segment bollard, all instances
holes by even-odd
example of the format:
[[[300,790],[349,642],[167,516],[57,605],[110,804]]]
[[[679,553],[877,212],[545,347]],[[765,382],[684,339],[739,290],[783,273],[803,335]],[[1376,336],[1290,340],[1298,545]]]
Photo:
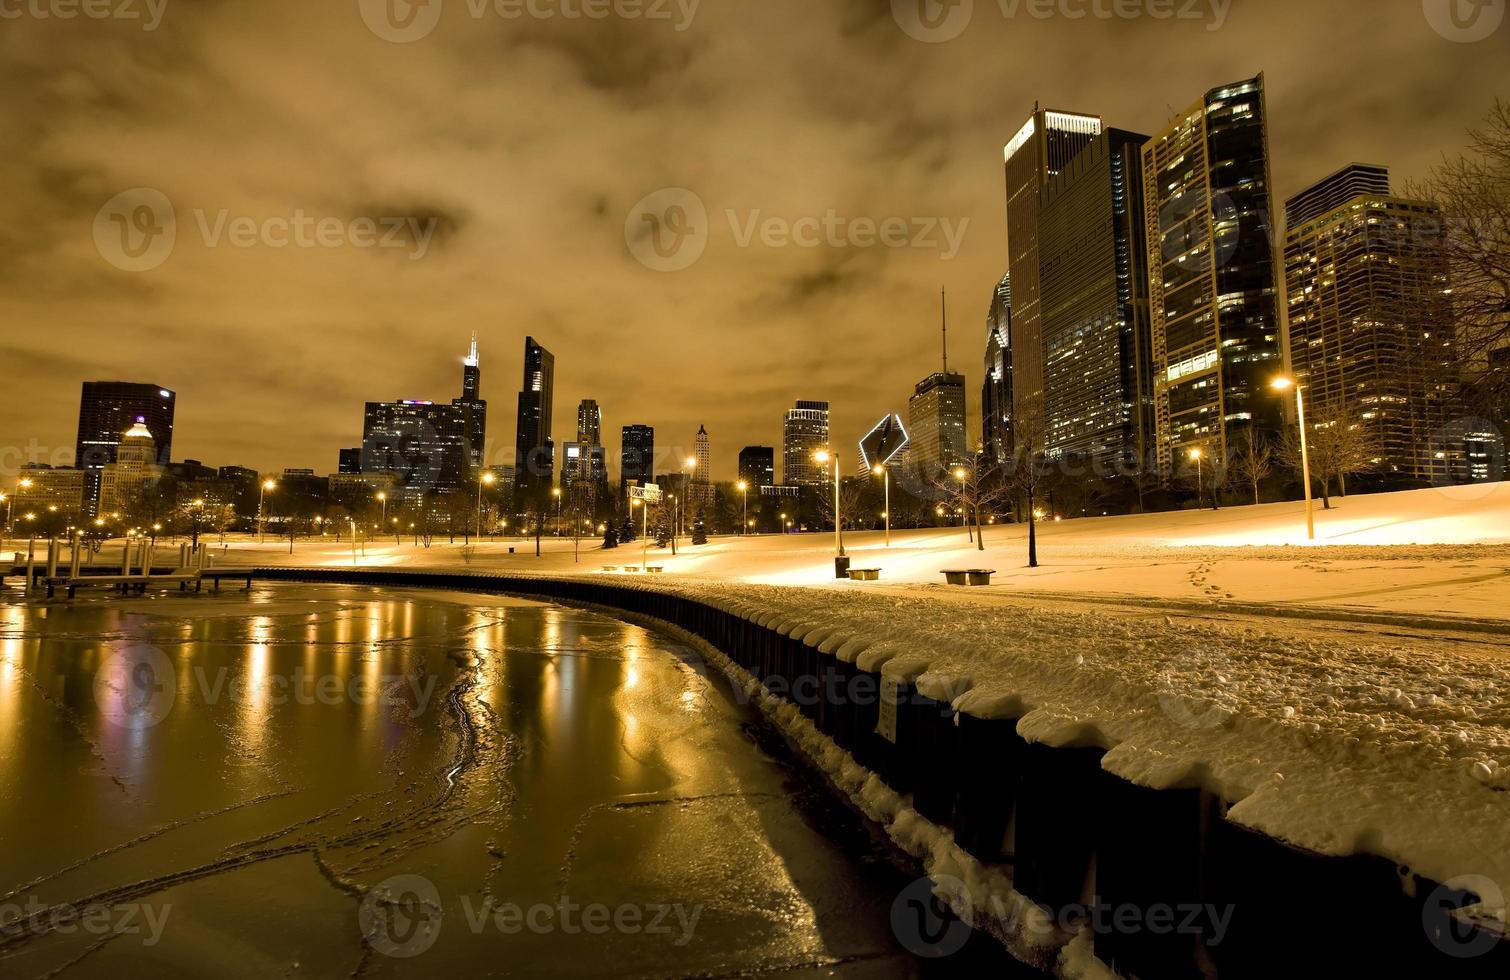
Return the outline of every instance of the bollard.
[[[132,563],[132,542],[129,537],[124,544],[123,551],[121,575],[124,577],[129,577],[131,573]]]
[[[189,565],[189,546],[186,544],[180,544],[179,549],[179,558],[177,566],[177,570],[181,572],[187,569]]]
[[[72,538],[71,547],[71,556],[69,577],[71,581],[78,579],[80,575],[82,544],[81,538],[76,535]]]
[[[29,594],[34,591],[35,569],[35,538],[31,536],[28,540],[27,558],[26,565],[27,569],[26,582],[26,592]]]
[[[53,537],[48,539],[48,549],[46,571],[47,578],[50,580],[56,578],[58,570],[60,543],[56,537]]]

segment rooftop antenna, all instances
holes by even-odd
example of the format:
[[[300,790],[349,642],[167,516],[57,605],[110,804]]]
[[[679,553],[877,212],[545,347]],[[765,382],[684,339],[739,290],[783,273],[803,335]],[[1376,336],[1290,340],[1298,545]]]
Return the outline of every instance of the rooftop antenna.
[[[942,335],[943,363],[943,370],[944,374],[948,374],[947,350],[947,306],[946,289],[941,287],[941,313]]]
[[[472,333],[470,351],[465,363],[469,366],[476,367],[480,364],[479,356],[477,336],[475,329]]]

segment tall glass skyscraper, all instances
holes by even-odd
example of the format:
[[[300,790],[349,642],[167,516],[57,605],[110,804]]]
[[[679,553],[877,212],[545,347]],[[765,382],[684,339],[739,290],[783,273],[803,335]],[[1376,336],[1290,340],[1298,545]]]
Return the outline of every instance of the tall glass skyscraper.
[[[1001,464],[1013,455],[1013,446],[1011,437],[1012,401],[1012,353],[1010,343],[1012,300],[1010,275],[1005,275],[994,290],[987,318],[987,338],[982,395],[982,446],[989,462]]]
[[[1143,164],[1150,293],[1157,461],[1160,472],[1169,473],[1195,449],[1226,458],[1235,433],[1248,425],[1274,433],[1280,424],[1280,401],[1268,388],[1270,380],[1282,370],[1282,333],[1278,299],[1263,75],[1210,91],[1143,147]]]
[[[1101,119],[1096,116],[1045,110],[1035,106],[1032,116],[1005,147],[1009,268],[1013,301],[1009,345],[1012,355],[1014,414],[1020,414],[1023,403],[1042,395],[1044,358],[1040,302],[1039,217],[1043,193],[1050,180],[1102,131]]]
[[[84,382],[82,389],[75,452],[75,467],[85,470],[85,508],[90,517],[97,513],[100,488],[100,473],[104,466],[115,462],[118,448],[125,433],[134,427],[139,418],[153,438],[157,465],[166,466],[171,459],[177,393],[160,385],[117,381]]]
[[[531,337],[525,337],[522,389],[519,394],[516,423],[515,484],[515,506],[526,510],[543,508],[554,482],[554,447],[552,432],[554,356]]]
[[[784,425],[783,456],[783,479],[786,486],[820,486],[828,482],[828,469],[813,458],[819,450],[830,448],[830,404],[825,401],[800,400],[786,414]]]
[[[909,461],[921,478],[926,480],[970,459],[971,453],[967,438],[965,377],[961,374],[941,371],[931,375],[918,384],[909,402]]]
[[[1151,368],[1141,154],[1148,137],[1108,128],[1084,150],[1047,186],[1039,223],[1042,329],[1045,352],[1045,450],[1053,458],[1075,458],[1092,463],[1102,475],[1141,470],[1148,465],[1152,416]]]
[[[629,425],[622,428],[621,438],[620,497],[625,497],[627,487],[633,484],[644,486],[655,482],[655,429],[645,425]]]

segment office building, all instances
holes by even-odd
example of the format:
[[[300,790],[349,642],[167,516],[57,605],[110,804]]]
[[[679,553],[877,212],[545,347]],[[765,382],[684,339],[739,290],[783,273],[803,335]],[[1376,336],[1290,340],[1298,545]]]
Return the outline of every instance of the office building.
[[[54,532],[61,526],[82,525],[86,512],[86,471],[78,468],[55,468],[43,465],[30,464],[22,470],[15,487],[15,503],[10,510],[18,527],[24,532],[28,523],[24,516],[28,514],[56,513],[62,515],[62,520],[49,520],[47,530]],[[0,520],[5,516],[0,510]]]
[[[157,465],[166,466],[171,460],[176,404],[176,393],[160,385],[117,381],[93,381],[83,383],[78,421],[74,467],[86,470],[86,510],[91,515],[97,512],[101,469],[116,459],[115,455],[123,434],[141,419],[154,440]]]
[[[446,405],[423,400],[366,403],[360,468],[361,472],[395,474],[405,500],[413,505],[428,495],[443,495],[471,485],[474,473],[479,472],[485,444],[486,403],[480,400],[480,373],[475,337],[469,355],[464,361],[463,396]]]
[[[877,466],[892,468],[904,465],[908,457],[909,435],[900,417],[889,413],[876,423],[859,443],[859,461],[861,473],[872,472]]]
[[[1103,130],[1101,120],[1096,116],[1044,110],[1036,106],[1032,115],[1004,149],[1006,183],[1009,265],[1012,299],[1009,344],[1012,354],[1014,415],[1021,415],[1025,401],[1039,397],[1043,391],[1044,352],[1041,331],[1039,238],[1038,222],[1043,193],[1051,180]]]
[[[1290,369],[1305,390],[1310,421],[1323,424],[1339,421],[1368,428],[1379,455],[1377,469],[1385,479],[1405,484],[1445,480],[1460,451],[1433,438],[1448,420],[1450,364],[1454,339],[1447,258],[1440,233],[1441,213],[1435,204],[1392,195],[1386,168],[1353,164],[1307,188],[1287,203],[1286,267]]]
[[[752,489],[775,485],[776,478],[775,467],[775,452],[774,447],[750,446],[742,449],[738,457],[739,479]]]
[[[989,462],[999,464],[1011,458],[1014,450],[1011,435],[1012,405],[1012,362],[1010,340],[1012,297],[1010,275],[1005,275],[994,290],[987,318],[987,338],[982,396],[982,447]]]
[[[554,446],[552,431],[554,356],[530,336],[525,341],[522,388],[518,397],[515,457],[515,508],[527,510],[544,508],[554,483]]]
[[[655,454],[655,433],[653,427],[642,425],[623,426],[621,434],[620,499],[625,498],[628,486],[635,485],[644,486],[654,482]]]
[[[1264,83],[1262,75],[1209,91],[1143,147],[1143,170],[1149,272],[1157,467],[1165,475],[1184,465],[1193,449],[1226,458],[1237,433],[1251,426],[1261,432],[1276,433],[1281,423],[1280,401],[1269,387],[1273,377],[1284,369],[1274,246]]]
[[[480,357],[475,331],[472,336],[469,352],[463,361],[463,392],[460,398],[453,400],[452,405],[465,411],[469,426],[467,436],[469,471],[479,474],[486,462],[486,435],[487,403],[481,396]]]
[[[339,457],[338,474],[361,474],[361,459],[362,451],[361,447],[339,449]]]
[[[922,479],[931,479],[959,464],[968,462],[972,455],[968,442],[966,423],[966,393],[964,375],[942,370],[929,376],[919,383],[909,401],[908,450],[910,464]]]
[[[1139,471],[1150,464],[1153,399],[1141,150],[1148,137],[1108,128],[1048,182],[1039,219],[1041,333],[1044,349],[1044,447],[1048,457],[1086,460],[1102,476]]]
[[[129,516],[139,508],[145,494],[163,475],[164,469],[158,462],[159,456],[155,441],[143,418],[139,418],[119,439],[113,461],[100,468],[98,512],[104,514],[118,513]]]
[[[697,503],[705,507],[711,506],[713,499],[713,488],[711,476],[711,452],[710,439],[705,426],[701,426],[694,440],[695,446],[694,457],[696,461],[693,485],[693,495]]]
[[[800,400],[786,413],[783,436],[783,482],[789,486],[820,486],[829,483],[829,468],[815,461],[816,452],[829,448],[830,436],[830,404],[825,401]]]
[[[592,399],[583,399],[578,405],[577,442],[592,445],[601,445],[601,437],[602,415],[598,403]]]

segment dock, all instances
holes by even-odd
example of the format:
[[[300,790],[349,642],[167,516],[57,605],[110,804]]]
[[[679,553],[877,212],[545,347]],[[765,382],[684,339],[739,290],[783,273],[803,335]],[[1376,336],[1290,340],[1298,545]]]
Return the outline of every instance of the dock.
[[[0,565],[0,580],[9,575],[23,575],[27,595],[45,591],[48,599],[55,598],[60,589],[72,600],[80,588],[110,588],[122,594],[145,593],[148,589],[177,587],[179,591],[201,591],[207,578],[219,592],[222,579],[244,580],[246,590],[251,589],[251,577],[246,571],[214,569],[214,558],[203,545],[196,549],[185,543],[179,544],[174,560],[165,565],[160,563],[155,543],[145,538],[128,539],[121,547],[119,564],[101,565],[78,537],[67,539],[29,539],[26,552],[16,552],[9,566]]]

